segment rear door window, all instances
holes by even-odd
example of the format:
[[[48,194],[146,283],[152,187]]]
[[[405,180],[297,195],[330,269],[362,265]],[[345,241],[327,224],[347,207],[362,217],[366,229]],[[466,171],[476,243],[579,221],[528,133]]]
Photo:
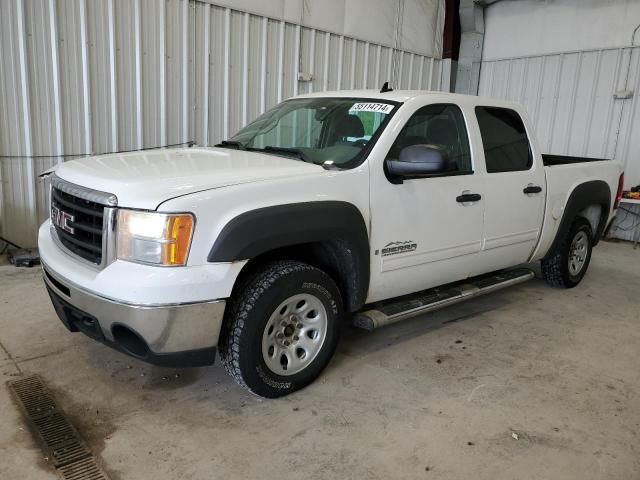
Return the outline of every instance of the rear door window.
[[[487,173],[493,173],[528,170],[532,165],[532,156],[528,137],[523,122],[518,113],[511,109],[491,107],[476,107],[475,110],[480,129],[483,144]]]

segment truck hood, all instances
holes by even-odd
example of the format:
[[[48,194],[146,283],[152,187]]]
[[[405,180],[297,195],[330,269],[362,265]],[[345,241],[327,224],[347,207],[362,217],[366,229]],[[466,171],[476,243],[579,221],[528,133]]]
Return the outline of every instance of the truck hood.
[[[245,183],[296,176],[312,175],[324,172],[321,166],[274,155],[219,148],[183,148],[104,155],[65,162],[55,170],[56,175],[62,179],[81,186],[117,195],[119,206],[153,209],[166,200],[191,193]]]

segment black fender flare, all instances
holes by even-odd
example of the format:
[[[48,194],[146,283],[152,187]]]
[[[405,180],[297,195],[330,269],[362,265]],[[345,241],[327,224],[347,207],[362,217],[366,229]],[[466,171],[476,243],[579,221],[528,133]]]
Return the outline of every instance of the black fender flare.
[[[593,180],[581,184],[575,187],[566,203],[560,224],[553,242],[546,255],[547,258],[552,255],[568,233],[573,223],[579,212],[591,205],[601,205],[600,217],[597,228],[594,232],[593,242],[594,246],[598,243],[602,236],[607,224],[611,203],[611,191],[609,185],[605,182],[601,180]]]
[[[353,268],[352,277],[349,282],[351,297],[348,303],[352,306],[363,305],[369,288],[370,272],[370,250],[368,233],[364,219],[359,209],[350,203],[342,201],[315,201],[271,206],[251,210],[238,215],[231,220],[223,227],[207,257],[208,262],[230,262],[251,259],[280,248],[312,243],[335,242],[345,245],[349,255],[349,267]]]

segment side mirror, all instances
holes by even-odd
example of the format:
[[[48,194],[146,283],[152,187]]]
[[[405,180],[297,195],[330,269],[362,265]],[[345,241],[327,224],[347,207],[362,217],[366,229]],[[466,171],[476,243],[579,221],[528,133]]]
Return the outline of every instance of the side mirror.
[[[401,150],[398,160],[386,159],[387,172],[393,177],[401,179],[420,178],[444,172],[446,170],[445,155],[441,148],[431,145],[420,144],[406,147]]]

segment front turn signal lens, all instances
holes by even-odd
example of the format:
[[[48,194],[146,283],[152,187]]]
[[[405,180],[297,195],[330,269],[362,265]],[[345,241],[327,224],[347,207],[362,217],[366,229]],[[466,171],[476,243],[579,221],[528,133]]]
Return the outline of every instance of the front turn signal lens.
[[[193,219],[191,215],[170,216],[168,219],[167,229],[169,233],[169,242],[164,244],[163,255],[163,264],[168,265],[182,265],[186,264],[190,244],[193,225]]]
[[[117,259],[140,263],[167,266],[180,266],[186,264],[192,237],[194,225],[194,216],[188,213],[172,214],[121,209],[118,211],[117,228]]]

